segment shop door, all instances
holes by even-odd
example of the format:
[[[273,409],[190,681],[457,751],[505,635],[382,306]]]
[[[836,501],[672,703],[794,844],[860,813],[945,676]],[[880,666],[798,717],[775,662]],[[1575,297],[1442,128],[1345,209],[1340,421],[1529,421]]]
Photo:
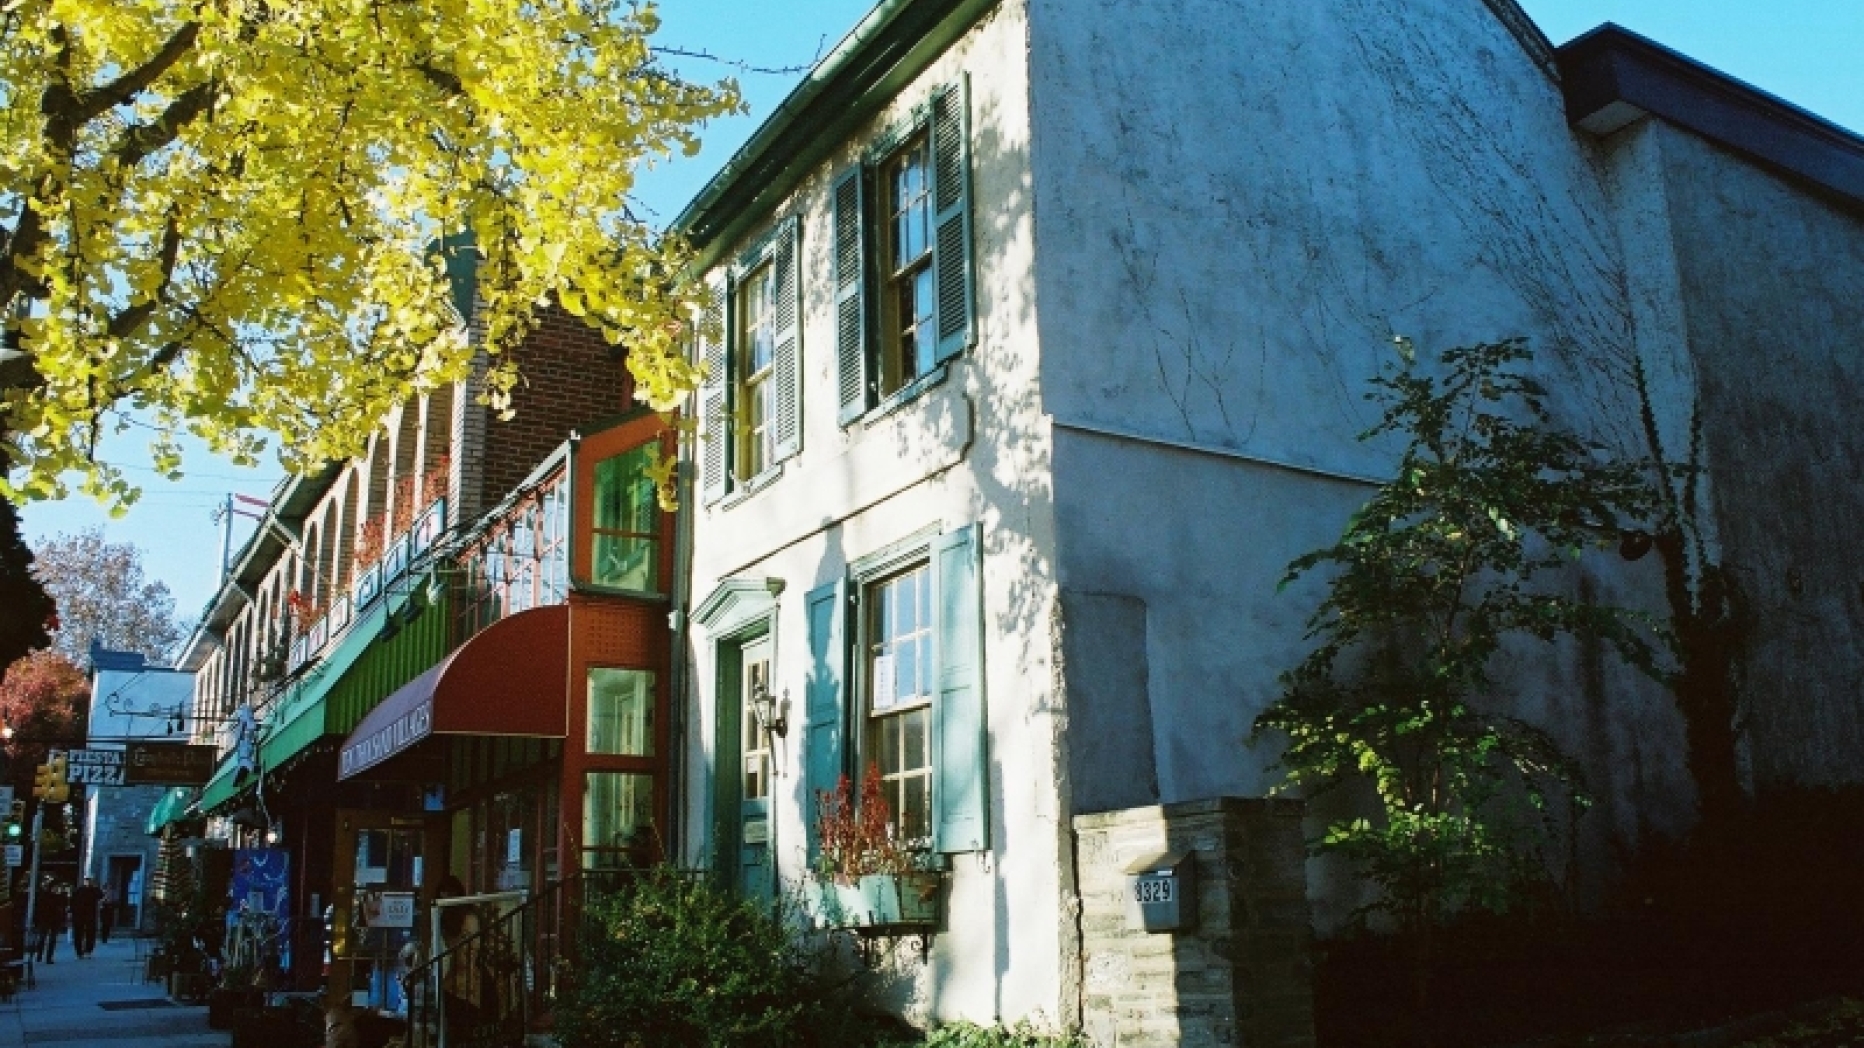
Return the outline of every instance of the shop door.
[[[741,651],[737,710],[740,781],[738,813],[739,887],[746,898],[774,901],[775,893],[772,830],[770,815],[772,763],[769,734],[763,730],[752,713],[754,696],[770,687],[770,643],[768,637],[742,646]]]
[[[414,920],[430,854],[438,854],[429,843],[430,833],[422,816],[375,811],[341,810],[337,813],[330,934],[331,963],[328,990],[331,1001],[348,1000],[357,1005],[393,1012],[402,1008],[400,985],[395,977],[400,951],[415,937]]]

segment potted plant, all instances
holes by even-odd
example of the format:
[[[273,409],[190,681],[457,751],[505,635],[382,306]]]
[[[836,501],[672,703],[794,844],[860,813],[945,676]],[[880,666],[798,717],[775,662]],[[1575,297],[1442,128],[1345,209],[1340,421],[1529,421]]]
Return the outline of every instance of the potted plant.
[[[928,925],[935,922],[939,875],[921,867],[921,854],[898,836],[877,765],[869,764],[856,798],[849,779],[843,775],[835,790],[818,791],[817,838],[821,847],[815,866],[810,905],[820,927],[882,927],[900,925]]]

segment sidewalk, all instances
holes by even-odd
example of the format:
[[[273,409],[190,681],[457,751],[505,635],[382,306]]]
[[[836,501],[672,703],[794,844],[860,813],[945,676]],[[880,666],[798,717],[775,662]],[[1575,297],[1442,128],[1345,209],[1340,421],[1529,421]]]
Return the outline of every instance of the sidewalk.
[[[37,989],[20,988],[12,1002],[0,1002],[0,1048],[70,1048],[121,1043],[126,1048],[224,1048],[231,1043],[230,1033],[207,1029],[205,1006],[180,1006],[167,1002],[162,984],[142,982],[143,963],[150,944],[120,937],[98,945],[91,957],[81,960],[73,954],[68,933],[59,944],[54,965],[36,964]]]

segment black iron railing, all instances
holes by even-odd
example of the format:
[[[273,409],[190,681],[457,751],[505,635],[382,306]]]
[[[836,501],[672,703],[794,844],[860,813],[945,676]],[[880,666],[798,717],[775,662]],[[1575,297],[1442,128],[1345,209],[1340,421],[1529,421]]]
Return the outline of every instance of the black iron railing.
[[[409,1026],[407,1048],[518,1048],[554,999],[564,883],[559,882],[506,911],[497,912],[502,900],[498,895],[473,897],[445,910],[437,950],[407,976]]]
[[[576,941],[596,927],[591,903],[626,892],[648,874],[643,869],[588,870],[554,883],[502,914],[492,912],[500,896],[480,896],[461,901],[472,911],[472,921],[451,919],[452,933],[443,926],[440,949],[407,975],[408,1048],[515,1048],[550,1015],[562,989]],[[682,871],[682,877],[702,878],[715,876],[709,871]]]

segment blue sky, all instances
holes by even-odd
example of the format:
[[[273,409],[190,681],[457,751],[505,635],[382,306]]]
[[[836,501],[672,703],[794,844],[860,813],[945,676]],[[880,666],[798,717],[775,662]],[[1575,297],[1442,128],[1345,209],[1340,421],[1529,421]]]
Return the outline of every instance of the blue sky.
[[[1864,126],[1864,0],[1518,0],[1551,40],[1559,44],[1606,21],[1617,23],[1856,132]],[[830,50],[873,4],[870,0],[661,0],[663,45],[717,56],[719,61],[691,61],[685,64],[694,76],[738,76],[754,113],[713,125],[701,155],[645,174],[642,202],[665,221],[671,219],[781,98],[798,77],[735,67],[805,67]],[[111,521],[98,506],[83,498],[26,507],[23,520],[29,541],[100,524],[110,539],[142,546],[148,576],[164,581],[176,595],[179,613],[192,617],[216,588],[221,540],[209,514],[230,491],[264,498],[282,474],[275,463],[246,471],[196,453],[186,480],[166,483],[145,467],[147,434],[132,431],[105,442],[101,455],[130,469],[131,477],[146,485],[144,498],[122,519]],[[235,546],[244,539],[244,526],[234,534]],[[1233,0],[1281,4],[1292,0]]]

